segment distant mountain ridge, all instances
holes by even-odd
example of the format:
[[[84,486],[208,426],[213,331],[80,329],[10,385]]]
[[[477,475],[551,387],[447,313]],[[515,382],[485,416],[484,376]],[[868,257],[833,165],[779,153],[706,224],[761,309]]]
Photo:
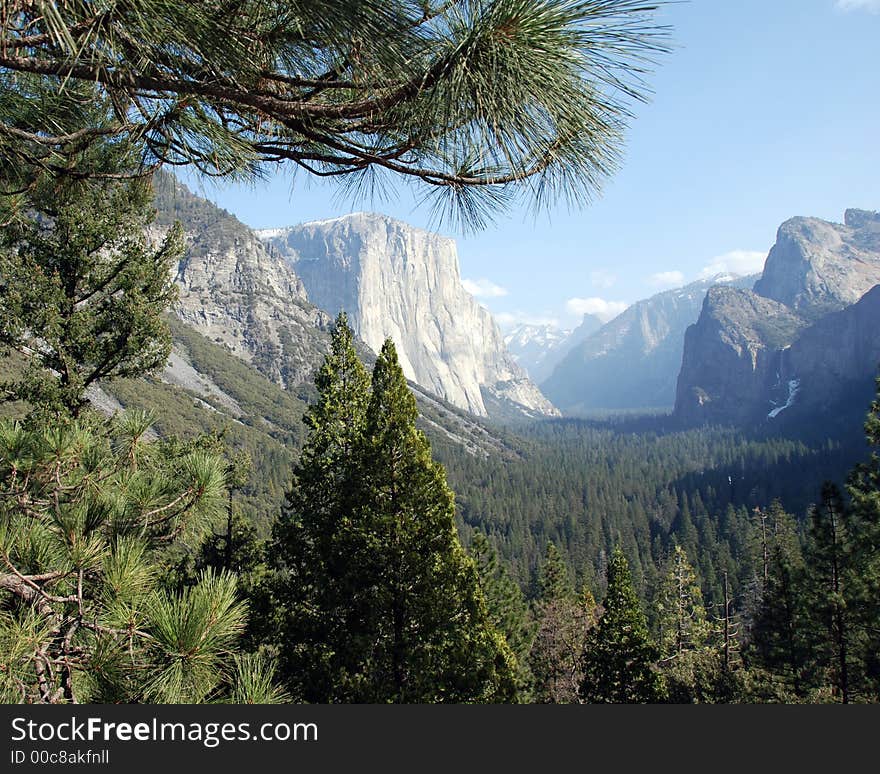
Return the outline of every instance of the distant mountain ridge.
[[[505,335],[504,340],[508,350],[519,365],[523,367],[533,381],[539,384],[549,376],[557,365],[575,346],[601,328],[602,322],[596,315],[585,314],[580,325],[572,330],[564,330],[552,324],[522,324],[515,327]]]
[[[664,292],[634,304],[571,349],[541,386],[546,395],[565,413],[572,414],[609,409],[671,408],[675,401],[677,378],[681,366],[685,331],[699,316],[703,300],[710,287],[719,283],[735,287],[751,287],[756,277],[738,277],[727,274],[694,282],[680,288]]]

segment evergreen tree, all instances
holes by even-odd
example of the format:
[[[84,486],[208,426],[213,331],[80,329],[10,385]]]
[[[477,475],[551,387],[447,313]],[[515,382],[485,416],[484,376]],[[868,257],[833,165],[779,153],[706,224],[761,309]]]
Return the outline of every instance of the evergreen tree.
[[[880,700],[880,583],[880,379],[877,380],[878,397],[872,404],[865,423],[866,438],[871,449],[868,460],[855,467],[848,479],[847,488],[851,503],[852,530],[856,539],[854,543],[853,612],[854,622],[863,633],[862,641],[853,644],[858,648],[858,656],[863,663],[870,698]]]
[[[177,295],[170,268],[182,255],[183,245],[179,227],[172,228],[156,248],[148,243],[146,231],[154,216],[149,179],[70,181],[45,178],[26,192],[23,216],[7,224],[0,233],[0,346],[16,351],[29,359],[23,377],[0,385],[6,399],[25,400],[38,410],[77,416],[87,402],[85,391],[93,384],[115,378],[139,376],[165,365],[171,348],[169,329],[163,315]]]
[[[853,624],[853,591],[857,583],[852,574],[852,545],[845,504],[837,487],[827,482],[822,488],[821,503],[811,509],[809,537],[805,550],[806,578],[806,597],[811,645],[811,672],[820,691],[826,685],[830,686],[832,697],[837,701],[848,704],[853,698],[854,671],[852,662],[855,628]]]
[[[51,169],[55,174],[94,173],[90,167],[67,168],[56,156],[71,145],[82,147],[109,137],[134,143],[145,163],[190,163],[212,174],[257,174],[261,164],[288,160],[307,172],[344,180],[354,187],[383,185],[382,173],[414,181],[426,192],[449,196],[467,222],[478,223],[519,193],[540,192],[540,203],[557,192],[585,202],[617,161],[630,100],[644,98],[643,76],[651,53],[664,50],[662,32],[650,22],[656,4],[617,0],[589,3],[554,0],[526,3],[517,0],[422,2],[391,0],[316,0],[294,3],[271,0],[241,0],[237,2],[144,0],[105,7],[88,1],[13,0],[4,2],[0,41],[4,55],[0,69],[0,156],[24,171]],[[87,105],[101,106],[101,121],[69,124]],[[510,184],[535,176],[539,184],[510,189]]]
[[[608,568],[607,592],[602,604],[602,613],[597,624],[588,635],[583,658],[584,677],[580,687],[580,698],[587,703],[653,703],[663,700],[663,686],[661,677],[655,668],[656,650],[650,640],[646,619],[634,589],[628,563],[619,546],[614,549]]]
[[[804,592],[803,584],[804,566],[800,545],[793,517],[787,513],[777,499],[767,513],[766,531],[767,579],[761,594],[761,605],[752,627],[751,641],[748,653],[750,665],[760,667],[771,683],[778,683],[778,689],[771,685],[764,689],[784,700],[804,697],[806,658]]]
[[[317,400],[303,417],[310,433],[293,472],[293,481],[280,517],[274,525],[268,560],[275,572],[270,585],[277,621],[265,620],[267,628],[261,634],[271,639],[278,633],[283,674],[295,697],[312,702],[327,702],[347,699],[342,688],[361,667],[362,641],[358,642],[356,633],[363,613],[359,608],[372,606],[367,583],[361,583],[359,564],[370,559],[361,555],[365,547],[359,542],[362,526],[353,520],[361,465],[358,453],[364,431],[370,379],[354,348],[354,338],[344,313],[338,316],[333,327],[330,351],[316,376]]]
[[[683,548],[677,544],[668,560],[654,601],[656,621],[659,664],[665,680],[668,700],[675,703],[712,702],[719,700],[719,684],[723,663],[721,653],[710,640],[712,629],[703,603],[702,594],[693,569]]]
[[[515,660],[502,636],[491,624],[475,566],[458,541],[454,519],[454,499],[441,466],[432,460],[428,440],[416,427],[417,407],[398,361],[394,343],[387,339],[374,366],[363,441],[359,453],[363,462],[355,517],[364,532],[362,553],[372,602],[367,619],[370,645],[361,672],[353,677],[353,694],[359,701],[440,702],[509,701],[515,699]]]
[[[518,697],[521,702],[531,701],[534,678],[529,665],[529,658],[536,632],[536,626],[522,590],[513,580],[504,565],[499,562],[496,551],[483,533],[477,533],[473,538],[470,553],[477,566],[481,589],[485,598],[491,622],[504,637],[516,659],[518,670]]]
[[[540,568],[538,580],[539,594],[534,606],[537,630],[530,656],[531,669],[535,677],[534,700],[541,703],[574,703],[578,701],[578,691],[582,678],[581,661],[587,634],[596,621],[596,605],[591,593],[587,589],[579,596],[575,591],[568,569],[554,543],[548,543],[544,560]]]
[[[683,548],[677,544],[667,563],[667,568],[662,580],[655,604],[657,608],[657,642],[660,658],[664,660],[672,660],[687,652],[700,649],[706,645],[710,629],[702,599],[702,594],[693,569]]]
[[[453,496],[446,483],[443,468],[432,460],[428,442],[415,425],[417,409],[390,341],[386,342],[375,365],[370,390],[366,389],[365,373],[354,352],[351,334],[342,316],[334,329],[333,349],[318,378],[319,400],[306,417],[311,431],[281,518],[274,531],[269,561],[278,569],[274,595],[282,614],[276,646],[280,649],[288,683],[296,698],[318,702],[444,702],[509,701],[515,699],[517,666],[513,654],[490,620],[475,564],[462,549],[455,530]]]
[[[234,575],[205,571],[186,589],[167,588],[168,549],[178,539],[196,543],[222,514],[224,478],[222,460],[198,449],[144,441],[150,418],[133,412],[109,423],[90,417],[32,430],[4,420],[0,425],[0,696],[4,702],[197,702],[236,697],[271,701],[273,692],[253,693],[256,685],[271,685],[271,664],[240,658],[240,637],[246,622],[247,608],[237,596]]]

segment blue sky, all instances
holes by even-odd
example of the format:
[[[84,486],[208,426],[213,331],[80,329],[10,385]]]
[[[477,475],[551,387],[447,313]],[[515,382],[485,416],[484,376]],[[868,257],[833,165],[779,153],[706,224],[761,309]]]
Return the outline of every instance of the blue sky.
[[[442,230],[458,239],[462,277],[501,323],[552,321],[571,327],[585,310],[608,317],[633,302],[717,270],[756,271],[774,241],[778,224],[795,215],[810,215],[841,222],[845,207],[880,209],[880,0],[692,0],[664,7],[658,20],[672,26],[673,53],[662,57],[650,81],[654,94],[650,104],[636,106],[621,170],[606,183],[602,196],[587,209],[570,213],[564,206],[535,217],[523,211],[509,212],[476,236]],[[283,226],[364,209],[377,209],[421,227],[431,227],[429,208],[417,208],[408,193],[391,202],[339,201],[334,189],[304,177],[285,174],[255,187],[206,185],[201,192],[255,228]]]

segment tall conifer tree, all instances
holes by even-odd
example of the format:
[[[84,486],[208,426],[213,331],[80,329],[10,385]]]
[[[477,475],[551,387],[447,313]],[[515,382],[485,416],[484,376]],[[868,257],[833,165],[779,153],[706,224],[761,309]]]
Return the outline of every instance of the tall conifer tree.
[[[762,668],[782,690],[780,698],[804,696],[804,670],[806,665],[805,618],[803,587],[804,566],[801,550],[793,517],[785,512],[779,500],[772,503],[768,515],[766,548],[767,562],[767,578],[761,594],[761,606],[753,623],[751,641],[748,654],[750,662]]]
[[[332,350],[318,376],[319,400],[307,415],[310,434],[281,518],[274,529],[270,560],[277,571],[274,592],[281,614],[276,641],[294,697],[313,702],[461,702],[514,700],[516,691],[516,662],[504,639],[491,623],[475,565],[459,543],[454,522],[454,501],[442,467],[432,460],[427,438],[414,426],[418,411],[390,341],[386,342],[373,370],[371,389],[355,351],[351,332],[343,315],[334,330]]]
[[[654,703],[663,699],[662,679],[655,668],[656,650],[650,640],[646,619],[635,592],[627,560],[619,546],[613,552],[608,569],[608,588],[602,604],[604,610],[597,625],[588,635],[583,662],[584,676],[580,691],[581,700],[588,703]]]
[[[332,332],[331,349],[315,379],[319,397],[304,416],[310,432],[298,463],[293,468],[293,481],[280,518],[274,526],[270,550],[270,562],[276,571],[272,589],[276,604],[278,630],[283,672],[295,696],[307,701],[324,702],[342,698],[337,689],[359,665],[355,634],[357,606],[363,598],[363,587],[358,583],[356,563],[364,558],[352,550],[353,535],[358,528],[353,521],[355,489],[359,476],[359,462],[355,452],[363,433],[369,390],[369,376],[355,351],[352,333],[344,313],[338,316]]]
[[[385,342],[372,373],[372,390],[360,454],[362,465],[356,517],[364,534],[366,578],[372,601],[369,618],[370,648],[352,691],[359,701],[428,702],[510,701],[515,697],[515,659],[500,633],[491,624],[475,566],[459,543],[454,520],[454,499],[441,466],[432,460],[428,439],[416,428],[417,408],[397,358],[396,349],[390,339]]]

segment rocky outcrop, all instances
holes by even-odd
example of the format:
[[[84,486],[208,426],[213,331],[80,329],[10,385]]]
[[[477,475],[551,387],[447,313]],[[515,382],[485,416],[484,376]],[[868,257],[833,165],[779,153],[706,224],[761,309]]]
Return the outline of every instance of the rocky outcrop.
[[[812,218],[795,218],[783,224],[754,293],[725,294],[710,292],[698,322],[688,330],[676,401],[676,415],[687,423],[716,422],[747,424],[770,421],[804,421],[840,405],[846,394],[861,395],[868,391],[880,359],[880,214],[861,210],[847,210],[843,225]]]
[[[715,284],[724,283],[732,287],[750,287],[755,277],[741,278],[725,275],[689,284],[682,288],[661,293],[633,305],[576,346],[559,362],[552,375],[540,385],[551,400],[566,413],[576,414],[593,410],[612,409],[671,407],[675,401],[677,376],[681,367],[685,330],[698,319],[707,290]]]
[[[282,387],[292,388],[309,381],[323,354],[318,332],[330,324],[328,315],[309,303],[303,283],[286,263],[270,252],[251,230],[229,213],[196,196],[169,174],[158,174],[155,179],[157,211],[156,229],[166,228],[175,221],[180,221],[185,230],[186,252],[175,272],[175,279],[179,289],[179,299],[174,308],[176,316],[208,338],[251,364]]]
[[[768,256],[762,276],[755,285],[755,293],[780,302],[799,312],[803,316],[813,319],[856,303],[867,291],[880,282],[880,213],[852,209],[846,211],[844,224],[831,223],[816,218],[798,217],[790,219],[779,228],[776,242]]]
[[[714,287],[708,290],[698,322],[688,328],[685,337],[683,359],[677,385],[675,414],[686,422],[744,423],[766,414],[770,394],[779,384],[780,353],[791,344],[807,323],[783,304],[757,295],[753,292],[726,287]]]
[[[506,406],[522,415],[552,415],[558,413],[506,351],[501,333],[490,315],[461,285],[455,241],[377,214],[359,213],[336,219],[259,232],[266,244],[283,256],[303,282],[311,301],[332,315],[345,310],[358,336],[376,352],[388,336],[394,340],[406,377],[446,400],[477,415],[488,416],[487,397],[494,406]]]

